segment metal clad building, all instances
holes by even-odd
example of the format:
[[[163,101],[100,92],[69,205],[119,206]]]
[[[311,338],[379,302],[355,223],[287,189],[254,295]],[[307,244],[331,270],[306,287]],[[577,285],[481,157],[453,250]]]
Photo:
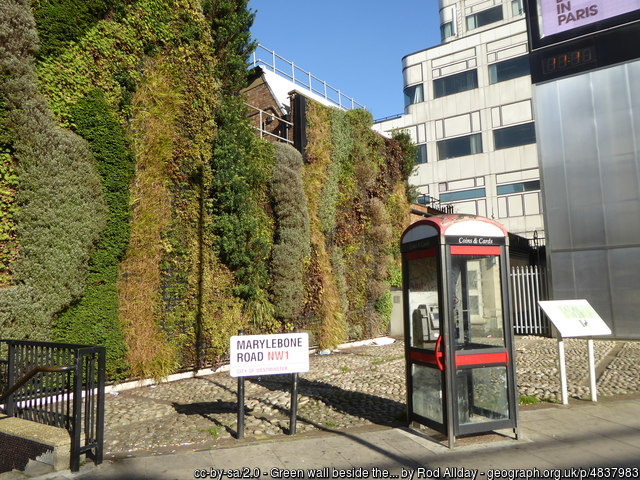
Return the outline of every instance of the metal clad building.
[[[545,215],[548,261],[551,271],[552,296],[556,299],[586,298],[612,329],[615,337],[640,338],[640,59],[640,24],[639,20],[640,4],[639,0],[555,2],[549,6],[547,0],[530,0],[527,5],[530,42],[532,79],[535,84],[533,96]]]

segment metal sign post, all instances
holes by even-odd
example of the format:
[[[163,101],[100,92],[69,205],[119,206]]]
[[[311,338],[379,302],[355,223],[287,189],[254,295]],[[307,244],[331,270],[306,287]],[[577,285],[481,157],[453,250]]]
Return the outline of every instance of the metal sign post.
[[[241,329],[238,336],[231,337],[230,344],[230,376],[238,378],[238,399],[237,438],[241,439],[244,435],[244,380],[246,376],[259,376],[279,374],[292,374],[290,410],[290,423],[289,434],[292,435],[296,433],[298,373],[309,371],[309,356],[308,333],[294,333],[267,335],[244,335]]]
[[[237,380],[237,429],[236,438],[241,440],[244,436],[244,413],[245,415],[244,406],[245,402],[244,387],[244,377],[238,377]],[[239,330],[238,333],[239,337],[244,335],[244,330]]]
[[[553,324],[558,333],[558,354],[562,401],[564,405],[568,404],[568,393],[565,358],[564,338],[602,336],[611,334],[611,330],[586,300],[575,300],[538,301],[538,302]],[[588,338],[587,342],[588,348],[588,363],[589,367],[591,400],[597,403],[595,360],[593,338]]]
[[[293,373],[292,376],[291,392],[290,407],[290,418],[289,435],[294,435],[296,432],[297,406],[298,377],[298,373]]]

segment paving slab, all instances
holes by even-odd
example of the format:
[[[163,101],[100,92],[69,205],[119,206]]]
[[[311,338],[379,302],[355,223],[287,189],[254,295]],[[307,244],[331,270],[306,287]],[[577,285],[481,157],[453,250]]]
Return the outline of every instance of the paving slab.
[[[588,471],[570,470],[580,468],[629,467],[627,478],[640,478],[640,429],[626,426],[624,420],[640,417],[640,402],[621,400],[601,405],[557,407],[521,412],[521,429],[529,434],[520,440],[498,435],[485,435],[484,440],[461,438],[456,448],[449,450],[441,440],[409,428],[380,428],[361,431],[346,431],[255,442],[238,442],[234,445],[200,451],[121,459],[109,462],[80,474],[65,473],[66,478],[82,480],[148,479],[167,480],[203,477],[224,480],[245,474],[244,478],[290,478],[301,472],[307,479],[329,467],[328,472],[351,476],[345,478],[373,478],[374,471],[381,479],[386,474],[413,480],[428,472],[444,477],[445,472],[452,475],[445,478],[465,478],[475,469],[479,480],[494,480],[496,473],[512,474],[525,469],[543,471],[547,469],[564,469],[554,471],[565,478],[604,478],[594,470],[594,476],[587,476]],[[606,420],[607,415],[615,420]]]

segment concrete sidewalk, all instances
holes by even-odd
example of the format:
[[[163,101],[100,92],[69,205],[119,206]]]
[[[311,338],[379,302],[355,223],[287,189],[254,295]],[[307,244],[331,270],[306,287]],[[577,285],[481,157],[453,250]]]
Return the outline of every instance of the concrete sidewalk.
[[[496,434],[462,438],[454,450],[447,449],[443,438],[430,437],[418,431],[398,428],[378,428],[318,434],[310,436],[287,437],[259,442],[245,443],[203,451],[186,452],[157,456],[129,458],[106,462],[98,467],[87,466],[78,475],[61,471],[46,478],[160,480],[203,478],[290,478],[302,474],[306,477],[335,478],[382,478],[395,474],[400,478],[475,478],[490,480],[497,478],[540,478],[640,478],[640,397],[629,396],[596,404],[579,400],[568,406],[548,406],[520,411],[520,440]]]

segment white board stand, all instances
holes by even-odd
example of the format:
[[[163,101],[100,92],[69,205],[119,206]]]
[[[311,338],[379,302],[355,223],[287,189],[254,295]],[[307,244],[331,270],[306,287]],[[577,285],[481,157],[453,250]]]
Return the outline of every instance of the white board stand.
[[[590,305],[587,300],[576,300],[539,301],[538,302],[553,324],[558,333],[558,358],[562,401],[564,405],[568,404],[568,392],[566,368],[564,338],[585,337],[591,337],[611,334],[611,330]],[[588,366],[589,370],[591,401],[597,402],[595,358],[593,338],[587,338],[588,352]]]

